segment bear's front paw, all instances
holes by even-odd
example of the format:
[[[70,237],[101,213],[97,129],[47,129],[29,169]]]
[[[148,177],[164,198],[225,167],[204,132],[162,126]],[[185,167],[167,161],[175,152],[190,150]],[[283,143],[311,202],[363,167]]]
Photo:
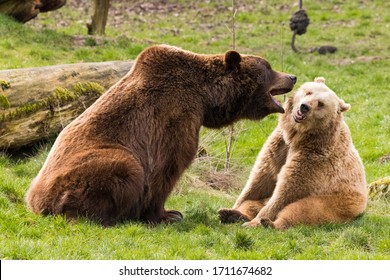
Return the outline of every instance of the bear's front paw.
[[[221,222],[225,223],[244,222],[249,221],[240,211],[232,209],[225,208],[221,208],[223,209],[218,210],[218,214],[221,221]]]
[[[183,219],[183,215],[178,211],[174,210],[166,210],[163,218],[162,218],[161,222],[166,223],[173,223],[181,221]]]
[[[270,219],[266,218],[261,218],[260,221],[261,225],[266,228],[275,228],[275,225],[274,224]]]

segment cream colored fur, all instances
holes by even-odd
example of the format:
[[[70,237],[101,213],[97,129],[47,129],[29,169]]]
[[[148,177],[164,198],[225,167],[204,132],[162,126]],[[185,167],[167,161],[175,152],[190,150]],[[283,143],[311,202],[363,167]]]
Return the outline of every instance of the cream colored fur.
[[[286,113],[281,115],[278,125],[264,145],[258,156],[247,183],[232,209],[219,209],[219,215],[223,222],[245,221],[244,226],[250,227],[263,226],[284,229],[300,224],[317,225],[328,223],[343,223],[351,221],[364,212],[367,202],[367,193],[364,167],[358,153],[353,144],[350,131],[343,118],[343,112],[350,110],[350,105],[341,100],[333,91],[326,86],[324,78],[317,78],[314,82],[305,83],[286,101],[285,108]]]

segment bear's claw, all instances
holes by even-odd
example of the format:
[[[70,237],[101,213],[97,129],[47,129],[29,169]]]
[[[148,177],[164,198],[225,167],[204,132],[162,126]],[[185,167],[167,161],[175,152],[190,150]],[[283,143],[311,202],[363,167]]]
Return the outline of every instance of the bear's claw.
[[[162,220],[163,223],[173,223],[181,221],[183,218],[183,216],[181,212],[174,210],[167,210]]]

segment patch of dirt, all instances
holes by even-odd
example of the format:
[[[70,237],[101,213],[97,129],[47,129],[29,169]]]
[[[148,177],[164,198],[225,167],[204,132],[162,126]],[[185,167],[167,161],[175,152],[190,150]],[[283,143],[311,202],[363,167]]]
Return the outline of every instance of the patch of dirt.
[[[187,11],[192,11],[205,18],[212,17],[216,14],[221,13],[232,12],[231,2],[227,2],[223,0],[185,1],[175,0],[111,0],[110,5],[107,26],[113,26],[118,28],[127,27],[131,28],[131,24],[128,20],[137,17],[137,20],[142,20],[142,16],[153,15],[164,15],[169,14],[173,16],[179,16]],[[38,17],[26,23],[39,28],[49,28],[53,29],[70,25],[71,22],[77,21],[83,24],[91,20],[92,10],[92,0],[68,0],[64,7],[48,13],[38,15]],[[238,12],[252,11],[259,8],[261,13],[268,14],[270,9],[275,9],[280,11],[293,10],[298,9],[297,4],[288,4],[276,6],[270,4],[265,0],[256,1],[253,0],[249,1],[236,1],[236,7]],[[52,23],[46,23],[39,18],[49,17],[56,20]],[[62,12],[66,9],[70,10],[71,13]]]
[[[230,9],[223,0],[213,2],[214,4],[212,8],[206,5],[202,6],[202,1],[178,1],[156,0],[142,1],[144,0],[111,0],[108,13],[107,26],[123,29],[127,29],[131,28],[131,21],[136,20],[141,21],[146,24],[153,25],[153,22],[150,22],[151,18],[165,15],[177,17],[189,10],[193,11],[203,17],[212,17],[217,13],[225,12]],[[92,12],[92,1],[88,0],[75,0],[67,2],[65,6],[57,10],[46,13],[42,13],[32,20],[26,23],[37,28],[45,28],[54,29],[63,28],[70,25],[75,22],[85,26],[91,20]],[[240,9],[250,8],[247,5],[240,4]],[[87,30],[80,30],[80,34],[86,34]],[[49,18],[52,20],[47,20]]]
[[[235,176],[231,171],[217,171],[211,170],[207,172],[206,171],[205,178],[206,184],[210,187],[217,190],[221,190],[225,191],[233,187],[234,183],[233,180]]]
[[[386,59],[385,57],[375,56],[358,56],[360,57],[352,58],[347,58],[339,60],[336,63],[337,65],[342,66],[356,63],[357,62],[369,63],[373,61],[381,60]]]

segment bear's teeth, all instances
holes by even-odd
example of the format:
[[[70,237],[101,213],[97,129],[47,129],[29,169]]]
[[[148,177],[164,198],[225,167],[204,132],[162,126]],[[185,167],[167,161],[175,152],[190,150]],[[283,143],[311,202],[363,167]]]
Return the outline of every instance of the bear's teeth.
[[[305,119],[305,115],[299,110],[298,109],[296,113],[293,117],[295,121],[295,122],[299,123],[301,122]]]
[[[277,99],[273,96],[271,94],[271,97],[275,103],[279,106],[282,106],[278,99]]]

